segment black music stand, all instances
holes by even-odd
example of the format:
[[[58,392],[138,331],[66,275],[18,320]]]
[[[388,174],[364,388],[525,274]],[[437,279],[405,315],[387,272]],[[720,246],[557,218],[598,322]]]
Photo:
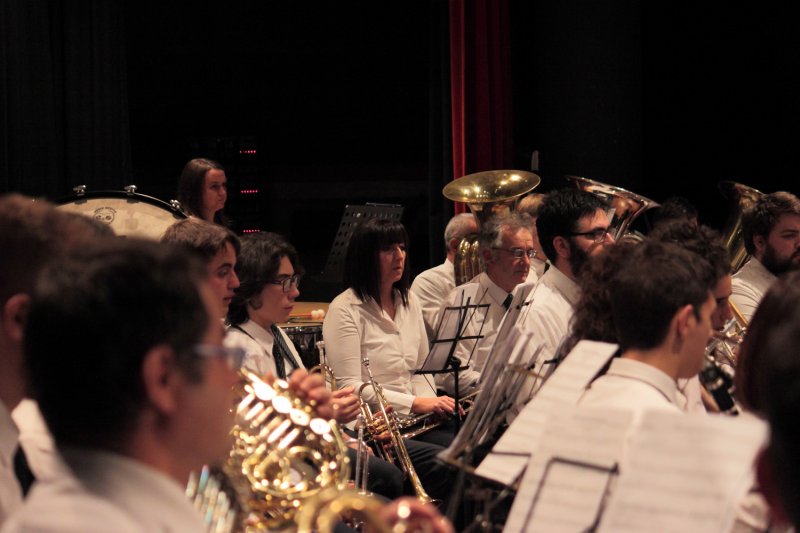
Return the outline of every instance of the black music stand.
[[[455,426],[454,433],[458,433],[461,423],[460,411],[459,372],[469,369],[469,361],[466,366],[461,366],[461,362],[454,354],[459,341],[475,339],[476,342],[470,353],[470,361],[477,345],[477,340],[483,338],[482,331],[484,321],[477,335],[467,336],[463,334],[467,326],[479,309],[484,309],[488,312],[489,304],[471,304],[471,298],[467,297],[465,302],[463,292],[461,305],[445,307],[437,329],[436,338],[431,342],[432,346],[421,368],[415,371],[414,374],[423,375],[454,374],[454,397],[455,403],[454,410]],[[456,316],[455,329],[442,332],[443,324],[449,324],[449,317]],[[440,334],[444,334],[446,338],[439,338]]]
[[[360,221],[371,218],[395,220],[400,221],[404,207],[397,204],[388,204],[368,203],[364,205],[346,205],[343,215],[338,228],[322,274],[322,279],[338,283],[342,281],[345,256],[354,230]]]

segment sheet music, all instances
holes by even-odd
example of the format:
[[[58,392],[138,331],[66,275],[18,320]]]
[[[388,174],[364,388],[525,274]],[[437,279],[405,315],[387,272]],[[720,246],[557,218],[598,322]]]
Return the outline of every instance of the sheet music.
[[[751,467],[756,454],[766,439],[767,429],[763,422],[753,417],[728,417],[649,411],[631,440],[616,488],[602,519],[599,532],[670,531],[690,532],[728,531],[733,523],[738,502],[750,485],[752,477]]]
[[[620,461],[624,440],[633,419],[632,412],[615,410],[569,407],[563,407],[547,416],[538,447],[530,449],[532,453],[504,530],[508,532],[533,531],[584,531],[594,523],[609,482],[610,472]],[[559,461],[574,461],[582,465],[571,465]]]
[[[537,447],[549,414],[570,405],[575,405],[588,384],[613,355],[617,349],[617,345],[592,341],[580,341],[541,388],[536,396],[528,403],[495,446],[489,457],[494,453],[505,454],[528,454]],[[489,464],[485,459],[477,469],[478,475],[509,485],[522,473],[522,469],[505,468],[496,470],[496,460]]]
[[[454,349],[454,345],[464,332],[459,330],[459,325],[465,326],[472,320],[479,319],[478,314],[485,315],[488,309],[488,303],[485,308],[471,307],[464,309],[459,309],[458,307],[479,305],[486,291],[480,291],[480,285],[476,283],[468,283],[459,287],[450,306],[444,309],[437,329],[436,338],[432,342],[431,349],[422,366],[419,370],[424,371],[441,371],[447,367],[449,355]],[[470,355],[474,350],[479,339],[462,340],[471,343]],[[462,313],[466,313],[466,320],[461,324],[460,317]]]

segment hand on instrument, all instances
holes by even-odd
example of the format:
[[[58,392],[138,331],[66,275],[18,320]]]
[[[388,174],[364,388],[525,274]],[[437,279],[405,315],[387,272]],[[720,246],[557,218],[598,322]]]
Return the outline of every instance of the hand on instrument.
[[[454,533],[454,529],[451,523],[431,504],[424,504],[411,497],[402,497],[383,507],[379,515],[392,530],[396,527],[400,530],[410,532]]]
[[[333,392],[331,401],[335,420],[341,424],[347,423],[355,420],[360,410],[359,400],[354,393],[354,387],[348,386]]]
[[[454,399],[448,396],[439,396],[437,397],[415,397],[411,407],[412,412],[421,414],[428,413],[434,413],[438,415],[447,415],[453,412],[455,405]],[[459,405],[459,410],[462,416],[465,414]]]
[[[308,374],[306,370],[302,369],[297,369],[291,375],[288,380],[290,389],[306,400],[315,402],[315,409],[320,417],[325,418],[332,418],[334,413],[331,398],[331,393],[327,388],[324,380],[320,374]]]

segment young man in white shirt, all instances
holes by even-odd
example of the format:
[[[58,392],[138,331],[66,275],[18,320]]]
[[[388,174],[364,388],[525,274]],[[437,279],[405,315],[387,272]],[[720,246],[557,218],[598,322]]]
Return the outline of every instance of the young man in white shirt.
[[[470,388],[476,384],[497,336],[498,329],[510,303],[511,293],[520,284],[526,281],[535,251],[528,215],[513,213],[508,217],[491,217],[481,228],[479,239],[479,249],[487,269],[470,282],[454,289],[444,301],[450,306],[460,305],[464,291],[475,291],[475,298],[469,303],[478,305],[487,304],[488,308],[468,312],[470,319],[463,332],[464,337],[474,337],[480,334],[481,339],[466,339],[459,342],[454,353],[463,365],[469,364],[470,368],[459,373],[459,394],[468,393]],[[436,381],[448,394],[454,394],[454,374],[443,374]],[[437,322],[445,315],[444,307],[440,312]]]
[[[414,279],[410,289],[417,297],[421,307],[429,340],[433,338],[437,326],[436,317],[442,305],[450,293],[456,286],[454,260],[457,249],[462,239],[468,235],[477,233],[478,229],[475,217],[470,213],[462,213],[452,217],[445,228],[444,240],[447,251],[446,259],[442,264],[422,272]]]
[[[752,257],[733,277],[731,300],[743,315],[745,319],[749,321],[767,290],[780,274],[800,268],[800,199],[788,192],[776,192],[761,196],[742,216],[742,229],[745,248]]]
[[[711,291],[716,281],[713,269],[705,259],[675,244],[658,242],[646,242],[632,249],[629,262],[623,264],[612,280],[609,289],[612,317],[618,336],[622,356],[613,359],[607,372],[595,380],[581,398],[580,404],[587,406],[632,409],[639,415],[646,409],[654,408],[680,411],[677,393],[677,379],[694,377],[702,369],[706,345],[711,332],[711,317],[717,305]]]
[[[543,203],[537,219],[537,227],[540,243],[552,266],[542,276],[528,300],[528,309],[521,312],[520,321],[524,329],[532,331],[535,337],[544,344],[533,371],[546,374],[554,366],[552,362],[559,346],[569,332],[569,325],[579,294],[578,277],[583,267],[591,257],[601,253],[604,248],[614,244],[614,238],[609,232],[610,221],[605,211],[606,207],[596,195],[577,189],[564,189],[548,194]],[[529,387],[522,392],[530,394]]]
[[[200,531],[206,526],[184,492],[190,472],[224,457],[230,446],[233,390],[242,356],[221,346],[224,331],[216,315],[219,306],[208,284],[206,266],[182,250],[156,243],[127,239],[109,239],[61,261],[42,275],[33,295],[25,341],[26,359],[34,395],[72,475],[36,485],[22,509],[7,523],[7,531],[153,531],[157,530]],[[329,411],[328,395],[319,379],[297,380],[296,389]]]

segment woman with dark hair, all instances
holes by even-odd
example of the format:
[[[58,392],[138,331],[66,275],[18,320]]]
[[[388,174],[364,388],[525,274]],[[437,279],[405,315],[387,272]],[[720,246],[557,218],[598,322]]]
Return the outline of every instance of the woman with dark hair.
[[[455,400],[446,396],[437,397],[434,385],[423,376],[413,374],[414,370],[420,368],[428,352],[428,342],[420,306],[414,294],[409,291],[409,274],[406,263],[407,232],[400,222],[389,220],[370,219],[361,223],[354,232],[346,255],[344,281],[348,289],[333,300],[324,321],[323,334],[330,365],[342,386],[353,386],[356,390],[370,378],[362,362],[367,359],[375,381],[382,386],[388,402],[398,414],[433,413],[444,415],[453,411]],[[365,399],[375,405],[375,397],[371,387],[365,387],[364,392]],[[425,440],[442,444],[442,439],[429,435]]]
[[[179,179],[177,198],[184,210],[190,215],[195,216],[204,220],[226,226],[228,225],[228,221],[223,212],[224,207],[227,197],[227,180],[224,169],[218,162],[208,159],[197,158],[189,161],[184,167]]]
[[[769,289],[758,306],[749,324],[737,357],[734,381],[737,400],[743,408],[763,417],[764,405],[763,381],[760,375],[760,369],[764,367],[765,348],[772,333],[790,320],[800,298],[800,271],[792,271],[778,278]]]

